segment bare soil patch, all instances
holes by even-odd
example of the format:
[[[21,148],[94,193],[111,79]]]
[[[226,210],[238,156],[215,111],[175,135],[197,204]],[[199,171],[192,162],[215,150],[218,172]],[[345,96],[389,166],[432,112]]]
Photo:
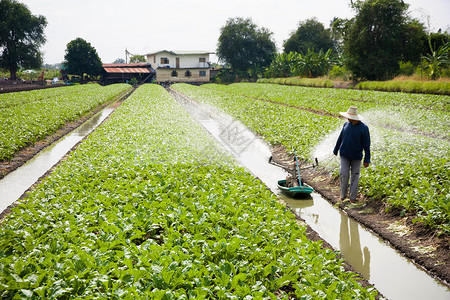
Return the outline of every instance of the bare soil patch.
[[[413,223],[414,216],[413,214],[402,216],[397,212],[385,212],[385,204],[360,194],[357,205],[346,201],[339,201],[339,184],[337,179],[332,177],[330,173],[317,168],[302,170],[302,177],[306,183],[312,187],[332,204],[336,205],[348,215],[375,233],[383,239],[388,242],[405,256],[424,269],[432,276],[439,279],[450,288],[450,236],[437,236],[436,232],[429,229],[419,222]],[[275,146],[272,150],[273,159],[278,162],[288,167],[294,159],[292,158],[283,146]]]

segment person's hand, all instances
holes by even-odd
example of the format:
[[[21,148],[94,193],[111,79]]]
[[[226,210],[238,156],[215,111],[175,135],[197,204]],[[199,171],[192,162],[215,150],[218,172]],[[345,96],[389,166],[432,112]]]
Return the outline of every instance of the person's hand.
[[[366,169],[369,165],[369,163],[368,162],[364,162],[363,164]]]

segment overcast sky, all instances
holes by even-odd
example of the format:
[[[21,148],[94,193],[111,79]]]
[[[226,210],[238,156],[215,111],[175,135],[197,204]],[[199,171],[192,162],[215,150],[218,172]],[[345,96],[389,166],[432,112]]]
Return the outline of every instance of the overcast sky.
[[[260,0],[256,1],[244,0],[167,0],[163,1],[145,0],[122,1],[118,0],[17,0],[26,4],[33,14],[46,16],[48,23],[45,32],[47,41],[43,48],[45,63],[59,63],[63,61],[67,43],[78,37],[85,39],[96,49],[103,63],[109,63],[119,58],[125,59],[125,49],[134,54],[145,54],[160,50],[204,50],[215,52],[220,29],[230,17],[250,17],[259,27],[267,27],[273,34],[278,50],[282,51],[282,44],[296,28],[300,21],[315,17],[328,28],[333,17],[350,18],[354,16],[354,12],[350,7],[350,0]],[[434,31],[450,29],[450,0],[405,0],[410,6],[409,10],[412,16],[418,18]]]

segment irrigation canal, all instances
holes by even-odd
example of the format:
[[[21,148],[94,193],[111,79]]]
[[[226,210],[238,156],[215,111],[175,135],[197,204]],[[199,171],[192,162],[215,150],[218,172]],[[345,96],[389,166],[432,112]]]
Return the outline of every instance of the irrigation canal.
[[[336,249],[340,250],[347,262],[358,272],[371,283],[388,299],[396,300],[401,299],[450,299],[450,291],[447,287],[431,277],[424,271],[408,260],[378,237],[374,235],[345,214],[334,207],[317,193],[313,193],[311,198],[307,200],[296,200],[290,199],[279,193],[276,183],[287,176],[285,171],[267,162],[272,153],[267,144],[258,138],[242,124],[210,107],[195,102],[173,91],[170,91],[176,100],[180,102],[189,114],[193,117],[243,165],[263,182],[275,193],[280,197],[314,230],[325,240]],[[12,204],[42,176],[63,158],[72,148],[105,120],[115,109],[113,104],[97,114],[63,138],[39,152],[35,157],[19,168],[0,180],[1,199],[0,204],[0,213]]]
[[[257,137],[241,123],[209,106],[198,103],[173,90],[168,90],[172,95],[186,110],[193,117],[239,161],[241,165],[245,167],[269,187],[276,194],[280,197],[316,232],[335,249],[340,250],[346,261],[388,299],[394,300],[429,299],[450,299],[450,290],[439,281],[429,276],[426,272],[403,256],[395,249],[341,211],[333,206],[318,193],[312,193],[312,197],[308,200],[293,200],[280,193],[277,186],[277,181],[286,178],[287,174],[284,170],[268,163],[269,158],[272,154],[268,145]]]
[[[42,176],[57,163],[79,142],[90,133],[110,115],[115,110],[115,102],[96,114],[84,123],[56,142],[43,149],[35,156],[26,163],[0,180],[1,201],[0,202],[0,213],[4,211],[7,207],[15,202]]]

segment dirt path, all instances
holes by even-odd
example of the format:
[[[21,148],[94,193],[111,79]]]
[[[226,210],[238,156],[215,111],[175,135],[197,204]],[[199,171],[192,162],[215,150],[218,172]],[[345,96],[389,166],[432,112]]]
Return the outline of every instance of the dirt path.
[[[349,216],[375,233],[418,265],[424,268],[433,277],[439,278],[444,284],[450,287],[450,237],[440,237],[436,236],[435,232],[431,231],[421,224],[412,222],[414,215],[407,215],[402,217],[394,212],[386,214],[384,205],[378,201],[374,201],[361,195],[358,204],[353,204],[349,202],[339,202],[339,187],[337,179],[333,178],[329,172],[319,169],[308,169],[302,172],[302,178],[319,193],[334,205],[338,206],[342,210]],[[293,160],[284,147],[280,146],[275,146],[272,152],[274,160],[288,167]]]

